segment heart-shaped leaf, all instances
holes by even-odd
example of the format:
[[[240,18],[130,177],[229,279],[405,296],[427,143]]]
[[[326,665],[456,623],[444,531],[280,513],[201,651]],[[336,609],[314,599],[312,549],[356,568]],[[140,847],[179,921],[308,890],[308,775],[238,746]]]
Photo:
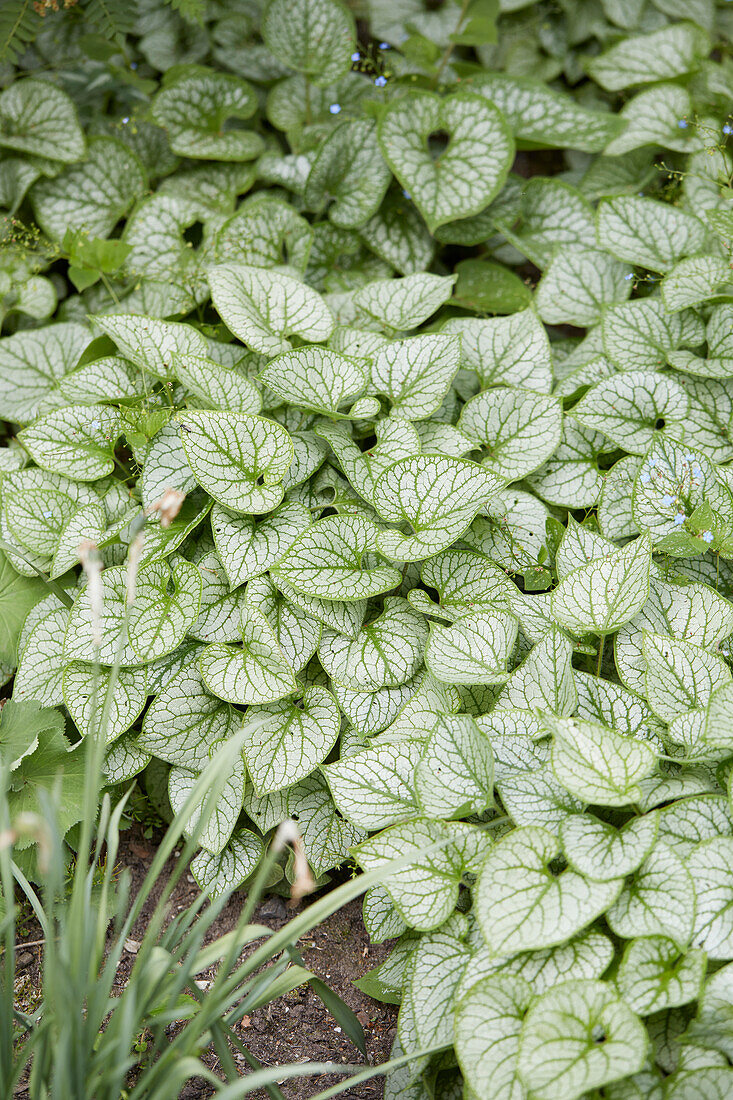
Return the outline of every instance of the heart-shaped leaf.
[[[293,446],[289,435],[283,427],[265,418],[249,415],[195,411],[179,417],[178,424],[185,453],[196,480],[222,505],[236,512],[258,513],[267,512],[279,504],[283,496],[282,480],[293,460]]]
[[[411,93],[390,105],[380,120],[379,139],[384,157],[404,187],[408,190],[432,233],[439,225],[480,212],[498,191],[511,165],[514,149],[511,134],[502,114],[482,97],[462,92],[444,97],[421,91]],[[434,153],[430,146],[431,137],[436,147]]]

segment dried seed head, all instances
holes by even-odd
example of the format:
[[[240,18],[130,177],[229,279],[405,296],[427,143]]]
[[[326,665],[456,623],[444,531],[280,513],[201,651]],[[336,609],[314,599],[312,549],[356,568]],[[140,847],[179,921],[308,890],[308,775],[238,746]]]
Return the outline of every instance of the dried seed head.
[[[179,490],[170,487],[165,489],[161,497],[150,505],[146,511],[147,514],[159,513],[161,527],[168,528],[178,514],[185,499],[186,494]]]
[[[102,569],[102,560],[96,543],[90,540],[82,540],[77,549],[78,557],[88,581],[87,590],[90,604],[92,635],[92,640],[95,647],[100,648],[102,644],[102,620],[104,609],[101,575]]]
[[[312,876],[305,852],[303,841],[295,821],[289,819],[282,822],[278,828],[274,840],[274,851],[279,852],[289,845],[293,848],[294,858],[295,879],[291,887],[291,898],[294,904],[317,887]]]
[[[130,545],[128,553],[128,562],[126,576],[126,603],[129,608],[134,604],[136,596],[136,585],[140,562],[144,545],[144,532],[139,532]]]

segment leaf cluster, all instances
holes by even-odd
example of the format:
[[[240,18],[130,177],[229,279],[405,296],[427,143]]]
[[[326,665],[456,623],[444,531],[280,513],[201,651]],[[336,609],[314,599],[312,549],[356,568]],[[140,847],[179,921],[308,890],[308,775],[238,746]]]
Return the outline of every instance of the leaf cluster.
[[[724,1095],[731,1089],[730,968],[733,964],[730,638],[733,633],[733,341],[730,12],[707,1],[541,5],[397,5],[368,0],[368,42],[338,0],[271,0],[268,4],[207,5],[202,28],[141,3],[121,48],[100,45],[80,19],[40,34],[0,94],[0,200],[20,235],[0,258],[5,329],[0,344],[0,403],[11,426],[0,454],[0,536],[24,614],[9,622],[4,649],[15,703],[66,709],[71,757],[99,720],[99,689],[112,684],[103,775],[113,793],[137,777],[153,803],[199,840],[192,873],[211,897],[250,881],[273,828],[296,817],[313,874],[320,883],[351,854],[370,872],[409,849],[424,853],[367,893],[364,916],[373,939],[399,938],[390,957],[362,988],[401,1004],[397,1044],[409,1062],[386,1083],[390,1100]],[[214,810],[205,820],[189,798],[200,773],[242,731]],[[93,585],[78,570],[79,546],[97,546],[104,569]],[[139,566],[132,605],[125,563],[132,545]],[[36,603],[38,572],[56,587]],[[294,873],[283,859],[271,877]]]

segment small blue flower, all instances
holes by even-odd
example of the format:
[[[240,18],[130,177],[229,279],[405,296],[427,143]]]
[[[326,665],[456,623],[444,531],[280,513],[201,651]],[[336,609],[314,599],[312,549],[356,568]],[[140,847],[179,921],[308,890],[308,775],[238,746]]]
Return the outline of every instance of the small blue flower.
[[[138,66],[138,62],[131,62],[130,67],[133,70],[137,70]]]
[[[727,135],[733,134],[733,127],[729,123],[723,126],[722,132]]]
[[[706,530],[701,536],[704,541],[709,544],[712,542],[714,537],[712,532]]]
[[[685,521],[686,517],[685,513],[678,513],[674,518],[674,523],[678,526],[682,525]]]
[[[640,480],[642,484],[649,484],[651,480],[651,475],[646,472],[641,474]]]
[[[662,506],[666,507],[671,506],[674,502],[674,497],[669,494],[665,494],[662,498]]]
[[[402,192],[403,196],[407,199],[411,199],[411,195],[407,190],[403,189]]]
[[[379,75],[374,81],[375,86],[380,87],[384,87],[387,83],[387,79],[384,75]]]
[[[130,119],[129,116],[127,116],[122,118],[122,123],[125,124],[129,123]]]
[[[385,42],[380,42],[379,45],[379,49],[382,50],[388,50],[391,48],[389,43]]]
[[[329,112],[334,115],[337,115],[341,110],[341,105],[337,103],[334,103],[329,106]]]
[[[359,51],[357,51],[351,54],[351,61],[353,62],[357,62],[361,60],[361,55]]]
[[[633,279],[633,273],[629,273],[624,277],[626,281]]]
[[[52,512],[49,510],[43,512],[43,516],[44,518],[48,518],[52,516]]]
[[[687,120],[683,119],[679,119],[677,124],[679,129],[684,129],[688,128],[688,124]]]

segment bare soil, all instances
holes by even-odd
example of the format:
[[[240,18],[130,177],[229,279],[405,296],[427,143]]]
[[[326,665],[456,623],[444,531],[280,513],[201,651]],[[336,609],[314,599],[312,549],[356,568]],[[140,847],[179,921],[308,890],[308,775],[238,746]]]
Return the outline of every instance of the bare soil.
[[[396,1026],[396,1006],[376,1003],[353,986],[352,982],[388,957],[390,945],[371,945],[362,921],[360,898],[340,910],[302,939],[297,945],[306,965],[347,1003],[359,1018],[365,1032],[369,1064],[376,1065],[389,1059]],[[308,985],[244,1018],[238,1030],[241,1040],[265,1067],[301,1062],[365,1063],[362,1057]],[[41,937],[32,920],[24,924],[25,941],[19,936],[16,998],[29,1007],[39,1000],[43,946],[34,942]],[[129,870],[132,894],[139,889],[155,852],[156,839],[146,840],[138,824],[121,834],[118,867]],[[322,1090],[345,1079],[332,1074],[283,1082],[280,1086],[288,1100],[307,1100]],[[295,913],[280,896],[266,896],[256,909],[252,920],[277,930]],[[236,927],[245,895],[236,893],[206,935],[206,943]],[[379,1100],[383,1095],[383,1079],[377,1076],[342,1093],[347,1100]],[[196,897],[198,889],[191,875],[184,875],[172,895],[172,914],[182,909]],[[180,1094],[180,1100],[199,1100],[214,1095],[211,1084],[191,1079]],[[159,892],[156,888],[131,934],[131,948],[143,935],[146,920],[155,905]],[[134,953],[126,953],[116,980],[122,989],[132,967]],[[212,1049],[202,1057],[215,1074],[221,1067]],[[245,1075],[247,1066],[240,1054],[234,1057]],[[254,1100],[268,1100],[265,1092],[252,1094]]]

